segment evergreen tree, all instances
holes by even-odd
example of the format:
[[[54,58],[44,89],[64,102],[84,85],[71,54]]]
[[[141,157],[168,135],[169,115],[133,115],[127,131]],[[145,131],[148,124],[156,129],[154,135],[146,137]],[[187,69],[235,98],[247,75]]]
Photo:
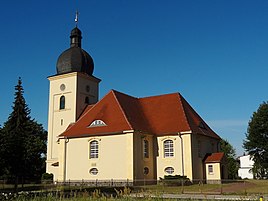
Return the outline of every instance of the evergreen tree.
[[[2,127],[0,127],[0,168],[1,166],[0,171],[0,179],[2,179],[1,176],[3,176],[5,173],[5,167],[4,152],[4,146],[5,148],[4,143],[5,145],[3,131]]]
[[[252,170],[255,178],[262,178],[267,177],[268,171],[268,116],[268,102],[263,102],[259,107],[257,111],[253,113],[253,115],[250,120],[248,126],[246,137],[243,144],[245,149],[250,155],[254,161],[254,165]]]
[[[17,183],[19,179],[23,182],[24,179],[34,179],[41,178],[41,174],[45,171],[44,168],[44,158],[46,151],[46,132],[43,128],[41,124],[38,124],[35,120],[30,118],[30,110],[27,105],[23,96],[24,90],[23,90],[21,78],[19,78],[17,86],[15,86],[15,100],[13,104],[13,111],[9,116],[2,129],[3,140],[3,145],[2,156],[5,163],[5,167],[8,178],[13,180]]]
[[[227,159],[228,169],[228,179],[237,179],[238,177],[238,170],[239,166],[236,160],[236,157],[235,150],[231,144],[226,140],[221,139],[223,140],[220,141],[221,151],[224,152]]]

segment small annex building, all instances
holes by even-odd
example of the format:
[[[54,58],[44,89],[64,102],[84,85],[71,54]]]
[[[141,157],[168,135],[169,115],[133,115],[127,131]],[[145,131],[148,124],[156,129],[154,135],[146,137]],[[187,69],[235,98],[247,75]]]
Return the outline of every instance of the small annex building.
[[[210,153],[206,155],[204,159],[205,165],[205,170],[207,183],[221,183],[222,181],[222,179],[226,179],[228,174],[226,166],[227,166],[227,160],[223,152],[220,152],[216,153]]]
[[[220,180],[226,178],[226,174],[222,174],[227,168],[223,160],[223,153],[219,153],[219,143],[221,138],[212,130],[183,97],[180,93],[174,93],[148,97],[138,98],[113,90],[106,94],[102,99],[98,100],[99,83],[101,80],[93,75],[94,65],[93,60],[89,54],[81,48],[82,33],[76,26],[71,32],[71,46],[59,56],[57,63],[57,74],[49,77],[50,84],[49,99],[47,165],[47,173],[53,173],[55,181],[108,180],[135,182],[141,180],[153,181],[168,175],[177,175],[186,176],[192,181],[207,179],[214,175],[214,179]],[[211,161],[208,156],[210,153],[210,158],[217,155],[217,161]],[[211,165],[218,165],[211,169]]]

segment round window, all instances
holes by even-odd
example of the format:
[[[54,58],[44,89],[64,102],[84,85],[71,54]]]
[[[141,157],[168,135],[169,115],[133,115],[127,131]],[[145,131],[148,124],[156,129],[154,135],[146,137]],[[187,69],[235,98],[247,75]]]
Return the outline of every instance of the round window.
[[[164,171],[168,174],[173,174],[174,172],[174,168],[172,167],[166,167]]]
[[[143,170],[144,175],[147,175],[149,172],[149,168],[148,167],[144,167],[144,172]]]
[[[62,84],[60,86],[60,90],[63,91],[64,91],[66,87],[64,86],[66,85]]]
[[[98,173],[98,169],[96,168],[91,168],[89,171],[89,173],[93,175],[97,175]]]

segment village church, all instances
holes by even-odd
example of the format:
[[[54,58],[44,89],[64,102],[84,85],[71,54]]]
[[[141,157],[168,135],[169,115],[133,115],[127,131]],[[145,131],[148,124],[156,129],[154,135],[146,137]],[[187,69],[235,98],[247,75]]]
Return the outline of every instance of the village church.
[[[93,59],[86,51],[81,48],[82,32],[76,27],[71,31],[70,40],[70,48],[64,51],[58,58],[55,75],[48,77],[50,83],[49,96],[48,131],[46,172],[54,174],[54,181],[109,180],[116,180],[133,182],[141,180],[157,180],[167,175],[177,175],[186,176],[192,181],[205,179],[208,181],[225,179],[227,175],[224,154],[220,152],[219,147],[220,138],[206,123],[189,104],[180,93],[165,94],[156,96],[138,98],[113,90],[99,100],[99,84],[101,80],[93,75],[94,67]]]

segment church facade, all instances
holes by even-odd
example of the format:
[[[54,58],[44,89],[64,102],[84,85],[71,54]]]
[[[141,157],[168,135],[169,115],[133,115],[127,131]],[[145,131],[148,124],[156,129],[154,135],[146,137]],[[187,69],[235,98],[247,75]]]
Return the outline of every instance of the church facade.
[[[99,101],[98,96],[100,78],[93,76],[94,65],[93,58],[81,47],[82,33],[76,26],[71,32],[71,46],[59,56],[57,63],[57,74],[48,78],[50,82],[49,103],[47,157],[46,166],[48,173],[53,173],[55,181],[108,180],[125,180],[132,182],[143,180],[153,181],[168,175],[177,175],[186,176],[191,180],[220,180],[226,178],[226,165],[224,161],[224,154],[220,152],[219,142],[221,138],[212,130],[183,97],[180,93],[166,94],[157,96],[138,98],[113,90],[108,93]]]

